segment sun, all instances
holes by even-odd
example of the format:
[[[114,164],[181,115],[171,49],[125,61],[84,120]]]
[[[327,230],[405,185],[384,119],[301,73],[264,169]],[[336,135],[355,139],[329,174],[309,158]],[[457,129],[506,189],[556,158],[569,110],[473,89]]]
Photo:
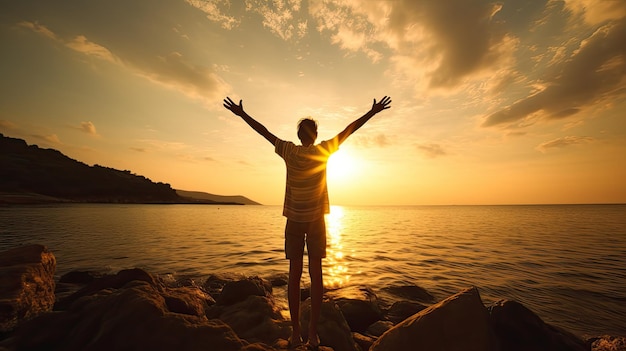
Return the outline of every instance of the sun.
[[[330,182],[338,181],[344,181],[348,180],[353,176],[357,174],[358,163],[357,159],[348,151],[343,149],[338,151],[331,155],[328,161],[327,172],[327,176]]]

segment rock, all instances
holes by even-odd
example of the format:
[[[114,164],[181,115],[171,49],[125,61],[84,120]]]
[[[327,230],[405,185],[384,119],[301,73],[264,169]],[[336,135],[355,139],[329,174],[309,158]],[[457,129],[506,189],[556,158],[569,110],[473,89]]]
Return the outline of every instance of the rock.
[[[366,331],[366,334],[372,336],[379,337],[394,326],[393,322],[387,321],[382,321],[382,320],[374,323],[369,326]]]
[[[216,302],[221,305],[231,305],[246,300],[248,296],[255,295],[255,296],[272,297],[272,287],[270,283],[259,277],[252,277],[244,279],[226,283],[223,288]]]
[[[203,289],[216,299],[218,299],[224,286],[228,283],[239,280],[245,279],[246,277],[242,275],[238,274],[211,274],[205,281],[202,285]]]
[[[419,303],[408,301],[396,301],[387,312],[385,317],[390,321],[395,324],[397,324],[403,321],[407,318],[417,313],[426,308],[427,307]]]
[[[288,274],[276,274],[269,278],[269,279],[273,287],[277,287],[284,286],[288,285]]]
[[[382,319],[383,315],[378,305],[378,300],[376,294],[370,289],[366,287],[358,287],[354,286],[327,292],[326,296],[332,298],[339,307],[352,331],[359,332],[363,332],[372,324]]]
[[[469,288],[421,311],[400,323],[383,334],[372,346],[370,351],[381,351],[404,350],[409,347],[414,350],[424,350],[435,351],[439,350],[454,351],[485,351],[498,350],[497,340],[490,326],[489,315],[481,300],[477,288]]]
[[[386,292],[397,297],[417,302],[422,302],[431,303],[435,301],[434,296],[430,294],[427,290],[421,287],[414,285],[404,285],[402,286],[392,286],[383,288],[382,291]]]
[[[162,294],[165,300],[168,310],[172,312],[196,316],[200,317],[205,316],[207,307],[215,304],[215,300],[209,295],[197,287],[181,287],[177,288],[165,288]]]
[[[29,245],[8,250],[0,253],[0,333],[5,333],[11,331],[23,321],[30,319],[38,315],[51,310],[55,301],[55,288],[54,275],[56,268],[56,257],[43,245]]]
[[[246,345],[227,324],[219,320],[209,320],[202,316],[177,313],[169,310],[163,291],[157,286],[145,281],[133,281],[118,290],[107,289],[82,297],[75,301],[68,310],[45,314],[24,324],[9,341],[9,349],[18,350],[181,350],[207,350],[230,351],[240,350]]]
[[[514,351],[544,351],[553,350],[584,351],[589,349],[585,342],[570,333],[545,323],[535,314],[520,303],[513,301],[500,301],[490,307],[491,321],[495,332],[501,344],[503,350]]]
[[[597,337],[591,338],[587,343],[591,345],[591,351],[626,351],[626,337],[620,337],[605,335]]]
[[[362,350],[369,350],[372,345],[376,340],[376,338],[356,332],[352,333],[353,339],[360,348]]]
[[[160,289],[162,288],[160,284],[157,284],[157,279],[144,270],[137,268],[132,269],[127,269],[119,271],[116,275],[105,275],[94,280],[90,283],[76,292],[58,301],[54,306],[55,310],[64,310],[70,307],[73,302],[84,296],[88,296],[107,289],[117,289],[121,288],[128,283],[134,281],[144,281]]]
[[[273,299],[264,296],[250,295],[243,301],[226,307],[220,306],[222,309],[218,317],[232,328],[240,338],[252,343],[259,342],[270,344],[281,338],[286,339],[290,336],[290,322],[285,320],[279,310],[275,305]]]
[[[318,335],[320,339],[320,345],[330,346],[335,351],[358,351],[358,347],[353,339],[351,330],[339,308],[333,299],[325,299],[322,303],[320,317],[318,321]],[[310,304],[311,300],[308,299],[301,304],[301,317],[300,321],[304,339],[308,339],[308,323],[310,316]]]

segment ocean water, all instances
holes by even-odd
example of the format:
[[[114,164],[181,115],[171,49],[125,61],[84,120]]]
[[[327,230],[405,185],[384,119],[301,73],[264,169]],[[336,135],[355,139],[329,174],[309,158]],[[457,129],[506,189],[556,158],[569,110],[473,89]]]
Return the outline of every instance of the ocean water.
[[[328,236],[328,256],[324,263],[325,285],[329,288],[364,284],[378,291],[384,287],[412,284],[425,288],[439,300],[470,286],[477,286],[486,305],[501,299],[517,300],[538,314],[543,320],[582,336],[609,334],[626,336],[626,205],[518,205],[504,206],[333,207],[327,218]],[[73,270],[92,270],[114,272],[125,268],[140,267],[167,278],[191,277],[201,281],[213,273],[269,277],[287,272],[288,265],[283,252],[283,229],[285,220],[279,206],[137,205],[96,204],[13,206],[0,207],[0,251],[32,242],[47,245],[57,257],[57,276]],[[284,299],[278,299],[286,310]],[[303,285],[308,277],[303,273]]]

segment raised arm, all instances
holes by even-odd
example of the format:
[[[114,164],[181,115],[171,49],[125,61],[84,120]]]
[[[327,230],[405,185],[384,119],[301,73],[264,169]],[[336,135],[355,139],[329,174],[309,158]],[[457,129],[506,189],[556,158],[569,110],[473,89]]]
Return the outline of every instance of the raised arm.
[[[242,100],[240,100],[238,105],[233,102],[228,96],[227,98],[223,100],[224,102],[223,106],[230,111],[236,115],[240,117],[253,129],[267,140],[273,145],[275,145],[277,138],[275,135],[270,132],[267,128],[247,114],[243,109]]]
[[[390,108],[391,98],[385,95],[378,103],[374,98],[372,108],[366,114],[356,120],[346,127],[343,131],[338,134],[335,138],[338,144],[342,143],[353,133],[361,127],[375,115],[380,112],[386,109]]]

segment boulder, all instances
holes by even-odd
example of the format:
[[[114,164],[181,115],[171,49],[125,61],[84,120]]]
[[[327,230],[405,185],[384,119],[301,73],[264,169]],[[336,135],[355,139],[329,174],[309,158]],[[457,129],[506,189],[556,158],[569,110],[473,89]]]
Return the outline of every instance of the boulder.
[[[559,328],[549,325],[542,321],[540,317],[521,304],[514,301],[504,300],[496,303],[490,307],[491,321],[495,332],[501,344],[503,350],[514,351],[584,351],[589,350],[589,346],[583,341],[574,335]]]
[[[68,310],[45,314],[26,323],[16,331],[14,337],[8,340],[9,349],[20,350],[184,350],[218,350],[230,351],[240,350],[246,345],[227,324],[219,320],[209,320],[203,316],[173,312],[169,309],[165,295],[158,287],[147,282],[139,280],[130,282],[120,289],[106,289],[78,298]]]
[[[318,321],[318,335],[320,339],[320,345],[331,347],[335,351],[356,351],[360,350],[352,337],[352,333],[341,311],[333,299],[325,299],[322,303],[320,317]],[[308,328],[310,316],[310,304],[311,300],[308,299],[301,304],[300,322],[302,327],[302,331],[304,339],[308,339]]]
[[[260,342],[271,345],[279,339],[286,339],[291,335],[290,322],[285,320],[279,310],[275,305],[273,299],[264,296],[250,295],[244,301],[228,306],[215,306],[221,309],[218,318],[230,326],[236,333],[241,338],[251,343],[256,343]]]
[[[408,348],[415,350],[444,351],[484,351],[499,350],[496,338],[490,326],[489,315],[481,300],[478,290],[474,288],[469,288],[421,311],[398,324],[383,334],[371,347],[369,351],[381,351],[404,350]]]
[[[371,289],[367,287],[352,286],[327,292],[326,296],[333,299],[340,309],[352,331],[359,332],[363,332],[372,324],[382,319],[384,315],[378,305],[378,300],[376,295]]]
[[[369,326],[366,331],[366,334],[371,336],[378,337],[379,337],[394,326],[393,322],[387,321],[382,321],[382,320],[374,323]]]
[[[54,306],[55,310],[64,310],[70,307],[72,303],[82,297],[92,295],[107,289],[119,289],[125,286],[127,283],[135,281],[143,281],[148,283],[158,289],[162,290],[162,285],[158,283],[156,278],[144,270],[137,268],[120,270],[116,275],[104,275],[95,279],[85,286],[72,294],[59,300]]]
[[[246,300],[250,296],[261,296],[270,298],[272,295],[272,285],[267,281],[258,277],[251,277],[226,283],[217,299],[217,303],[221,305],[231,305]]]
[[[370,348],[376,340],[376,338],[366,335],[360,333],[354,332],[353,335],[353,339],[360,348],[362,350],[369,350]]]
[[[165,300],[168,310],[172,312],[196,316],[200,317],[205,316],[208,307],[215,304],[215,300],[208,294],[199,288],[192,286],[186,286],[188,287],[168,288],[164,288],[162,294]]]
[[[0,253],[0,333],[5,333],[11,331],[23,321],[30,319],[52,309],[55,301],[55,288],[54,275],[56,268],[56,258],[44,245],[29,245],[8,250]]]

